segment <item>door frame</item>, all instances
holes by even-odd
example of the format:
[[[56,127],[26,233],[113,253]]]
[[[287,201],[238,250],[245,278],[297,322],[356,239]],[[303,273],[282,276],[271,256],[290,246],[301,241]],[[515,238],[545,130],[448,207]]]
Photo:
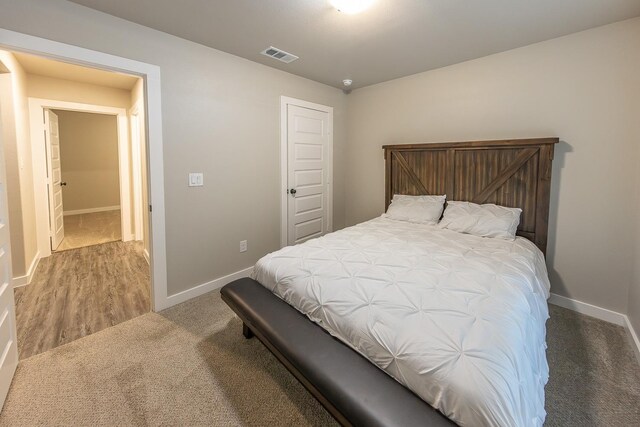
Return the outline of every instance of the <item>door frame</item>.
[[[149,198],[149,211],[150,227],[151,310],[158,311],[173,305],[168,299],[167,280],[165,220],[164,178],[160,67],[150,64],[96,51],[0,28],[0,45],[3,49],[28,53],[79,65],[136,75],[144,79],[144,96],[146,107],[145,121],[147,150],[147,170]]]
[[[132,207],[133,217],[133,232],[132,239],[138,241],[143,240],[143,220],[142,175],[141,160],[142,154],[141,150],[140,111],[144,108],[140,105],[142,100],[138,100],[129,111],[129,128],[131,155],[132,188],[133,194],[133,203]],[[137,127],[134,130],[134,119]]]
[[[323,105],[285,96],[281,96],[281,121],[280,156],[280,165],[281,177],[280,181],[281,201],[281,215],[280,248],[284,247],[288,245],[287,235],[288,231],[288,195],[287,191],[288,187],[288,106],[292,105],[328,113],[328,153],[327,176],[327,229],[329,232],[333,231],[333,107]]]
[[[121,229],[122,241],[132,241],[131,222],[131,210],[129,164],[129,142],[128,118],[126,109],[113,107],[36,98],[28,98],[29,104],[29,115],[33,168],[38,250],[41,257],[47,257],[51,255],[49,213],[48,191],[45,186],[37,183],[50,183],[45,172],[47,165],[47,154],[50,149],[50,142],[44,138],[43,128],[44,124],[42,119],[45,109],[101,114],[115,116],[117,120],[119,183],[121,219]],[[41,148],[46,146],[45,151]]]

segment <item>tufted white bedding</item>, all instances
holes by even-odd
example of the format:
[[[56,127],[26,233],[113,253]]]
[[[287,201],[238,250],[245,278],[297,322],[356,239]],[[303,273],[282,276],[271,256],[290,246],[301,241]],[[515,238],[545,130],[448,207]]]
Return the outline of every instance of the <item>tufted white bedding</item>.
[[[545,421],[544,388],[548,378],[545,336],[549,284],[543,256],[534,244],[522,237],[512,241],[471,236],[433,226],[397,221],[381,217],[295,246],[287,247],[263,257],[255,266],[254,278],[277,295],[336,337],[360,353],[458,424],[465,426],[540,426]]]

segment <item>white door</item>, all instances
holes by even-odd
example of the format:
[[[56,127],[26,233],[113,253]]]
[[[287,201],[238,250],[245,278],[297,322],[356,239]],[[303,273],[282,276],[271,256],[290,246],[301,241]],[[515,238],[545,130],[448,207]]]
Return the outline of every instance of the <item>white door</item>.
[[[330,230],[330,223],[328,219],[329,191],[329,146],[331,137],[329,133],[329,112],[287,104],[287,189],[288,193],[287,212],[287,244],[292,245],[324,234]]]
[[[58,116],[49,110],[45,110],[45,128],[47,156],[47,180],[49,199],[50,229],[51,237],[51,249],[55,251],[64,238],[64,215],[63,208],[62,187],[67,184],[62,182],[61,175],[60,142],[59,137]]]
[[[4,403],[18,362],[15,319],[15,308],[13,290],[10,282],[12,277],[8,213],[6,190],[6,180],[5,165],[2,150],[0,146],[0,409]]]

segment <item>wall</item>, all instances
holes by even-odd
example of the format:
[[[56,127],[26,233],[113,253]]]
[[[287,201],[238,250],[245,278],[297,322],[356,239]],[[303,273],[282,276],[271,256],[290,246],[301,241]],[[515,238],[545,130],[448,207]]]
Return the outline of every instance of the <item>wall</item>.
[[[22,68],[11,53],[0,51],[0,60],[11,73],[1,75],[0,88],[0,108],[2,116],[3,146],[6,166],[7,182],[7,194],[9,213],[11,248],[12,252],[12,273],[14,278],[27,275],[37,255],[37,243],[35,229],[35,214],[31,154],[30,133],[28,123],[28,104],[26,94],[27,77]]]
[[[120,206],[119,167],[117,124],[116,116],[68,111],[54,110],[59,120],[62,180],[68,184],[63,188],[63,204],[65,213],[71,211]]]
[[[128,109],[130,105],[130,91],[108,87],[36,75],[27,74],[27,96],[29,97],[53,100],[86,104],[90,104]]]
[[[638,208],[635,203],[638,144],[640,137],[640,18],[598,28],[518,49],[356,90],[348,97],[348,132],[346,190],[346,223],[353,224],[381,214],[384,208],[384,172],[381,145],[386,144],[528,137],[559,136],[562,142],[556,148],[552,187],[548,260],[552,292],[619,312],[626,312],[635,237],[629,231],[638,222]]]
[[[21,209],[20,184],[18,172],[16,133],[16,125],[13,104],[14,97],[12,83],[12,73],[0,74],[0,122],[2,134],[3,151],[6,167],[6,187],[10,228],[10,240],[12,255],[12,275],[20,276],[25,274],[25,260]]]
[[[166,217],[168,291],[170,295],[253,265],[259,257],[279,247],[280,189],[279,158],[280,96],[284,95],[334,107],[334,226],[339,229],[344,223],[344,157],[346,138],[346,97],[340,90],[181,39],[67,2],[56,0],[30,0],[20,1],[0,0],[0,27],[158,65],[161,69]],[[203,172],[205,185],[198,188],[187,188],[188,172]],[[249,251],[239,254],[239,240],[248,239]]]

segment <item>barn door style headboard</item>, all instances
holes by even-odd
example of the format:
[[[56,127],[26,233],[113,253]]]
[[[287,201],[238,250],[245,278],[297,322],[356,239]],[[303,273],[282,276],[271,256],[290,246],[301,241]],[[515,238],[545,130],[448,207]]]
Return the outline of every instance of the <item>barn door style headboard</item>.
[[[534,242],[546,254],[551,179],[554,144],[560,142],[558,138],[531,139],[390,145],[383,146],[385,159],[385,211],[389,205],[394,194],[419,195],[447,195],[447,200],[468,201],[479,204],[489,203],[523,209],[517,234]]]

